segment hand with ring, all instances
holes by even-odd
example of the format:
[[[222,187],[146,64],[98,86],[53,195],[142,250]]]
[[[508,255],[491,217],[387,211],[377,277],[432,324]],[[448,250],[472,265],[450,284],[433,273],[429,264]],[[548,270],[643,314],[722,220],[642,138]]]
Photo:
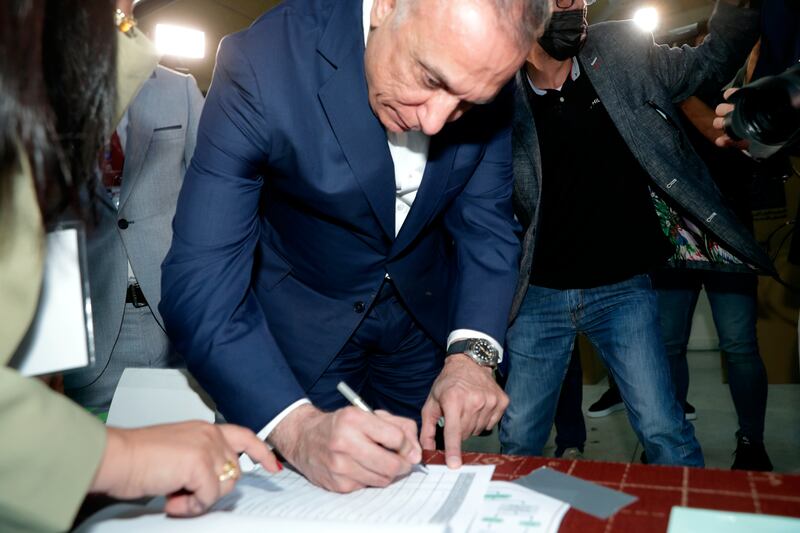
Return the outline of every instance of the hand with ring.
[[[186,422],[128,430],[109,428],[104,455],[91,487],[91,492],[104,492],[115,498],[130,499],[146,496],[167,495],[165,511],[170,516],[191,516],[203,513],[220,498],[232,490],[240,475],[237,457],[243,451],[270,472],[277,473],[282,467],[268,447],[249,430],[235,425],[214,425],[203,422]]]
[[[224,464],[222,468],[222,473],[218,477],[220,482],[224,482],[230,480],[236,481],[240,476],[240,472],[238,464],[238,461],[231,459]]]

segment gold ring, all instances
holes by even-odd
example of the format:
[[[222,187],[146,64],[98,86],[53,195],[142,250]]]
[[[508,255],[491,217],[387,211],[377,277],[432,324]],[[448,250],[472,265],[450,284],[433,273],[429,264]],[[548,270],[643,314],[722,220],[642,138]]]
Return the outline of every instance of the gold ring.
[[[222,472],[218,477],[220,482],[224,482],[230,480],[235,480],[239,478],[240,474],[237,462],[233,460],[229,460],[223,465]]]

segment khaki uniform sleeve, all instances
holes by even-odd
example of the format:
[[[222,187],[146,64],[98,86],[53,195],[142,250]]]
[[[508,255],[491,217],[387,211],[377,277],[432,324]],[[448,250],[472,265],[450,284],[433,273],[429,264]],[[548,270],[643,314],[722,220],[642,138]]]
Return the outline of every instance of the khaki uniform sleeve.
[[[0,441],[0,531],[64,531],[70,528],[76,513],[88,490],[101,460],[105,445],[105,429],[101,423],[68,399],[51,391],[38,380],[23,377],[13,370],[3,367],[0,371],[0,425],[3,437]]]
[[[4,366],[25,334],[35,311],[40,289],[43,264],[43,235],[41,221],[27,159],[22,157],[13,184],[13,196],[8,209],[4,210],[0,236],[0,320],[0,531],[7,533],[17,531],[63,531],[68,529],[93,479],[105,446],[105,431],[102,424],[68,399],[51,391],[37,380],[27,378]]]

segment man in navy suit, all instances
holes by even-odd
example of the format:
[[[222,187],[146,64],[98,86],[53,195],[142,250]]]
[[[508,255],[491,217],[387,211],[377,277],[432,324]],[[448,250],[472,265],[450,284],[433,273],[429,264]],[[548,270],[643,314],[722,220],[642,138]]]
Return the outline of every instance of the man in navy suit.
[[[194,375],[212,396],[227,420],[253,428],[311,481],[338,492],[385,485],[421,459],[421,447],[433,448],[436,421],[444,415],[447,465],[459,467],[461,439],[495,425],[509,401],[493,380],[492,371],[501,358],[508,314],[517,276],[519,246],[512,212],[511,99],[504,86],[521,64],[550,13],[548,0],[287,0],[242,32],[226,38],[220,46],[214,78],[200,124],[196,151],[178,201],[172,247],[164,263],[161,309],[169,334]],[[373,415],[348,406],[335,387],[343,379],[379,411]]]

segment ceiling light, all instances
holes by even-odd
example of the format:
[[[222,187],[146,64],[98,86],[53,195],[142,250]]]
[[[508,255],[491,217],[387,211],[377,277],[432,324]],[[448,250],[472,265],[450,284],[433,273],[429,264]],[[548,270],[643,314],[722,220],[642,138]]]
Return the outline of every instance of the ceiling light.
[[[201,31],[174,25],[164,24],[157,24],[155,28],[155,43],[156,47],[161,54],[166,55],[188,58],[203,58],[205,55],[205,33]]]
[[[647,32],[652,32],[659,26],[659,15],[657,10],[652,7],[645,7],[637,10],[634,14],[633,20],[639,28]]]

